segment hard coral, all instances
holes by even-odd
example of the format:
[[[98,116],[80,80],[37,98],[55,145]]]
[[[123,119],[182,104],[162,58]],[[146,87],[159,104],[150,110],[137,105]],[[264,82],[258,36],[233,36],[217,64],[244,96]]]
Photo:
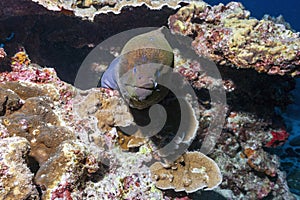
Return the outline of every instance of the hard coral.
[[[74,104],[74,108],[73,109],[75,113],[83,119],[86,118],[95,117],[97,120],[99,130],[106,131],[111,130],[111,127],[116,126],[127,126],[133,123],[133,119],[130,113],[128,108],[121,97],[113,95],[114,96],[107,95],[107,90],[92,89],[85,91],[79,91],[73,100]]]
[[[173,189],[176,191],[185,191],[188,193],[194,192],[200,189],[206,189],[211,190],[218,186],[221,182],[222,178],[220,170],[215,162],[211,159],[203,154],[199,152],[188,152],[184,154],[172,164],[170,166],[164,167],[161,163],[157,162],[153,164],[150,168],[152,175],[153,180],[156,181],[156,187],[163,189]]]
[[[60,11],[65,14],[69,14],[78,16],[83,18],[87,18],[91,20],[98,14],[112,12],[115,14],[119,14],[123,8],[127,6],[136,7],[140,6],[145,5],[150,9],[157,10],[161,9],[164,5],[174,9],[178,8],[180,2],[185,2],[185,0],[155,1],[145,0],[147,1],[131,0],[124,1],[108,0],[82,0],[70,1],[64,0],[60,1],[50,0],[51,1],[43,0],[31,0],[37,2],[45,7],[50,10]]]
[[[68,141],[60,145],[58,149],[56,154],[51,157],[46,163],[41,166],[35,177],[35,181],[39,186],[45,190],[43,193],[43,198],[47,199],[64,198],[71,199],[70,194],[71,190],[78,188],[80,182],[86,178],[87,174],[87,170],[91,167],[93,168],[98,166],[98,162],[93,162],[93,165],[88,164],[91,162],[87,163],[89,154],[91,154],[88,149],[84,144],[77,141],[73,142]]]
[[[64,127],[60,127],[60,121],[57,116],[53,111],[51,105],[53,102],[47,98],[43,97],[32,97],[25,100],[23,106],[12,113],[6,113],[5,117],[0,117],[2,120],[2,124],[5,125],[8,132],[10,136],[20,136],[26,138],[30,142],[31,148],[30,156],[34,158],[41,164],[47,160],[51,154],[55,152],[60,143],[68,139],[75,138],[73,134],[69,130]],[[9,90],[14,91],[13,87]]]
[[[186,35],[196,35],[192,45],[197,53],[201,56],[205,56],[222,65],[226,64],[236,66],[240,68],[253,68],[259,72],[265,72],[271,74],[289,74],[293,76],[300,74],[299,69],[300,61],[299,57],[300,53],[300,41],[299,34],[291,31],[281,24],[276,24],[272,21],[268,20],[260,20],[249,18],[250,14],[243,7],[240,3],[232,2],[225,5],[221,4],[212,7],[202,2],[197,2],[183,7],[174,15],[170,16],[169,21],[169,27],[175,33]]]
[[[118,143],[122,149],[123,150],[129,150],[130,148],[139,147],[147,142],[147,138],[141,137],[136,137],[132,135],[127,135],[123,133],[120,131],[118,131]]]

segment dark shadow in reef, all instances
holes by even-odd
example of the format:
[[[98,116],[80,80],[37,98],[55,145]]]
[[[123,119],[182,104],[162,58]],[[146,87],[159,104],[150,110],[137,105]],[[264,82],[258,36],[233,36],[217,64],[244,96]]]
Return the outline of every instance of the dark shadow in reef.
[[[35,158],[31,156],[27,156],[27,160],[26,161],[28,166],[30,170],[33,174],[36,174],[40,167],[39,164]]]
[[[98,166],[99,164],[99,169],[95,172],[91,174],[88,174],[86,177],[86,181],[90,181],[95,183],[98,182],[104,178],[105,174],[107,174],[109,171],[109,161],[108,159],[102,162],[107,164],[105,164],[99,163]]]
[[[32,61],[42,66],[54,67],[61,79],[69,83],[73,83],[79,68],[84,59],[93,48],[109,37],[126,30],[143,27],[160,27],[167,24],[168,16],[177,11],[166,7],[160,10],[151,10],[145,6],[135,8],[127,7],[123,8],[122,13],[117,15],[112,13],[102,14],[95,17],[94,22],[83,20],[77,17],[64,15],[60,13],[48,11],[44,11],[38,15],[33,15],[6,17],[0,17],[1,28],[0,33],[0,37],[8,35],[14,31],[15,37],[4,46],[9,58],[22,46],[24,46]]]
[[[279,123],[282,120],[278,118],[276,119],[275,107],[278,107],[284,110],[288,104],[292,103],[291,97],[289,93],[295,86],[295,81],[290,77],[286,76],[274,75],[270,75],[263,73],[259,73],[252,69],[239,69],[228,67],[220,66],[219,69],[222,76],[223,80],[230,79],[234,82],[235,86],[235,90],[226,94],[227,96],[227,103],[231,109],[231,111],[239,112],[240,111],[247,112],[255,115],[258,117],[269,119],[271,118]]]
[[[157,148],[162,148],[166,145],[170,143],[170,142],[175,136],[179,128],[179,127],[181,120],[181,112],[179,103],[177,99],[174,94],[170,91],[167,97],[159,103],[165,110],[167,115],[165,124],[164,124],[163,128],[151,137],[150,136],[151,141],[155,144]],[[142,127],[147,125],[151,123],[151,120],[149,116],[149,108],[148,108],[141,110],[130,108],[131,113],[134,118],[134,120],[137,125]],[[142,133],[145,138],[150,133]],[[155,116],[158,118],[161,116]]]
[[[213,191],[203,191],[203,190],[188,194],[185,192],[176,192],[173,190],[171,189],[167,189],[169,190],[164,190],[164,192],[163,192],[165,196],[173,199],[174,198],[180,198],[184,199],[184,197],[188,197],[188,198],[193,200],[204,199],[221,200],[226,200],[226,198],[217,192]]]

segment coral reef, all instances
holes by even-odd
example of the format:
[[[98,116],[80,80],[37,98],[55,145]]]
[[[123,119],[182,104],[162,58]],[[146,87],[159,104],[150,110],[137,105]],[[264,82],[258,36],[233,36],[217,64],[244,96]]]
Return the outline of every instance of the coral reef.
[[[200,189],[213,189],[219,185],[222,180],[222,176],[219,168],[213,160],[203,154],[199,152],[187,152],[169,166],[165,167],[159,162],[152,164],[150,168],[153,179],[156,181],[156,186],[161,189],[173,189],[173,187],[175,191],[185,191],[188,193],[194,192]]]
[[[224,189],[224,192],[219,191],[226,196],[225,191],[229,188],[233,192],[227,197],[234,199],[262,199],[265,197],[270,197],[274,199],[294,199],[293,195],[289,192],[285,178],[285,174],[279,171],[280,161],[278,156],[269,154],[264,147],[268,146],[270,142],[274,140],[272,132],[278,132],[278,130],[272,130],[272,123],[265,121],[257,121],[254,116],[244,113],[237,113],[231,112],[227,119],[225,127],[226,131],[223,132],[217,144],[217,147],[214,152],[210,155],[220,167],[224,180],[219,188]],[[256,175],[258,172],[259,176]]]
[[[112,127],[117,126],[127,126],[133,123],[133,118],[129,111],[128,107],[125,105],[124,100],[120,97],[118,93],[110,95],[107,89],[99,89],[94,88],[89,90],[83,91],[79,91],[73,100],[73,110],[76,115],[82,119],[80,120],[88,119],[92,120],[94,116],[97,126],[96,128],[102,131],[102,132],[111,130]]]
[[[109,197],[115,199],[132,197],[161,199],[162,194],[160,190],[155,189],[150,177],[150,172],[143,162],[148,161],[152,158],[150,154],[151,150],[148,144],[141,149],[145,149],[139,153],[124,154],[116,145],[119,138],[115,126],[125,126],[131,123],[133,119],[124,102],[117,94],[106,89],[92,89],[88,91],[81,91],[59,80],[53,69],[43,68],[31,63],[26,53],[21,50],[12,60],[12,71],[1,73],[1,114],[1,140],[6,146],[10,142],[6,140],[16,135],[21,137],[27,144],[29,159],[27,164],[36,173],[25,180],[29,182],[34,178],[35,185],[32,191],[39,190],[43,199],[55,199],[59,198],[72,199],[87,197],[104,199]],[[10,188],[4,188],[3,193],[10,193]],[[135,181],[135,190],[131,185],[132,177]],[[25,164],[25,169],[30,170]],[[7,184],[15,184],[8,181]],[[50,72],[49,76],[44,74]],[[135,175],[136,171],[140,173]],[[70,111],[74,109],[74,113]]]
[[[228,3],[227,5],[220,4],[212,7],[203,2],[195,2],[183,7],[174,15],[170,16],[169,21],[169,27],[175,33],[186,35],[191,35],[195,36],[192,46],[199,55],[210,58],[220,65],[232,65],[241,68],[253,68],[259,72],[265,72],[269,74],[289,74],[293,76],[299,75],[299,67],[300,63],[299,56],[299,47],[300,41],[299,34],[291,31],[282,24],[275,23],[270,20],[258,20],[250,17],[250,13],[239,3],[235,2]]]
[[[260,21],[249,17],[249,13],[238,3],[232,3],[211,7],[203,2],[196,2],[188,5],[173,1],[165,2],[143,1],[37,1],[50,10],[59,10],[59,13],[51,12],[28,0],[18,0],[21,4],[11,4],[0,11],[4,29],[10,32],[9,24],[17,28],[16,24],[4,20],[8,15],[21,17],[26,27],[12,39],[11,44],[5,44],[5,50],[0,48],[0,67],[7,65],[7,61],[11,62],[11,70],[0,74],[0,199],[175,199],[187,199],[212,198],[217,195],[230,199],[294,199],[287,185],[297,189],[299,171],[295,170],[287,176],[281,171],[279,159],[273,152],[289,138],[288,130],[274,111],[274,107],[285,108],[291,101],[288,93],[293,87],[293,78],[285,76],[268,76],[272,74],[283,74],[298,75],[299,55],[299,36],[280,23],[268,18]],[[189,101],[188,96],[182,96],[188,102],[184,108],[187,112],[187,131],[175,136],[170,127],[179,123],[180,113],[170,94],[161,102],[168,107],[168,123],[164,130],[153,137],[144,137],[143,133],[132,135],[126,134],[121,127],[134,126],[145,119],[145,111],[138,112],[128,108],[118,92],[107,88],[79,89],[59,79],[56,72],[60,67],[50,62],[54,58],[63,62],[65,51],[73,60],[80,59],[98,42],[119,31],[131,28],[127,22],[129,17],[139,25],[161,26],[168,23],[162,19],[181,6],[177,13],[169,17],[169,25],[173,32],[194,37],[193,47],[200,56],[207,56],[217,63],[223,80],[207,74],[203,65],[195,60],[185,57],[185,53],[174,48],[174,70],[184,76],[193,87],[198,97],[198,101]],[[226,117],[225,124],[220,123],[221,137],[214,137],[215,141],[207,143],[205,139],[207,135],[215,133],[210,128],[214,118],[219,115]],[[208,91],[225,88],[227,99],[227,105],[213,105]],[[286,154],[299,156],[299,137],[294,137],[290,144],[294,147],[286,149]],[[179,149],[185,149],[185,153],[174,162],[162,162]],[[63,79],[77,71],[68,62]],[[32,16],[26,16],[33,10],[43,17],[32,23]],[[61,22],[63,30],[53,30],[46,25]],[[29,58],[24,49],[15,47],[19,42],[28,48],[33,57]],[[93,23],[78,21],[73,15],[96,20]],[[44,68],[31,62],[31,59],[57,68]],[[209,144],[206,157],[200,153],[202,144]],[[168,144],[175,141],[177,149],[163,148]],[[260,72],[268,72],[259,74],[254,70],[240,68],[254,68]],[[212,189],[213,193],[202,192],[203,189]],[[20,49],[10,60],[11,52]],[[111,46],[111,51],[117,52],[117,47]],[[238,68],[231,68],[222,65],[234,65]],[[173,9],[162,8],[166,4]],[[161,9],[158,13],[150,9]],[[144,18],[151,18],[148,23]],[[257,53],[251,56],[250,51]],[[46,50],[53,47],[52,52]],[[103,61],[103,66],[109,64]],[[109,12],[120,13],[116,15]]]
[[[26,161],[30,147],[29,143],[26,139],[19,137],[10,137],[8,138],[0,139],[0,199],[21,199],[39,199],[39,194],[33,182],[33,178],[34,174],[30,171],[26,164]]]
[[[79,181],[84,181],[89,175],[94,173],[98,171],[99,166],[99,162],[93,154],[89,152],[83,143],[77,142],[65,142],[60,145],[56,150],[56,154],[46,161],[40,168],[35,176],[35,183],[39,185],[44,190],[43,199],[55,199],[59,198],[68,199],[72,199],[71,192],[79,189],[81,182]],[[51,177],[47,176],[51,175]]]
[[[263,148],[277,146],[286,140],[287,133],[281,128],[272,128],[271,122],[260,120],[246,113],[232,111],[228,114],[226,124],[215,149],[209,155],[216,163],[198,152],[188,152],[183,155],[184,160],[173,163],[163,164],[157,162],[150,168],[145,164],[156,160],[161,161],[159,157],[165,155],[160,150],[157,141],[163,143],[161,138],[164,134],[158,135],[154,138],[139,138],[135,136],[127,136],[115,127],[132,125],[136,120],[118,93],[109,89],[95,88],[83,91],[61,81],[53,69],[43,68],[31,63],[26,53],[21,50],[12,60],[12,71],[1,73],[1,135],[2,141],[16,135],[22,137],[30,148],[28,155],[32,158],[27,165],[33,168],[35,159],[39,166],[34,169],[34,183],[38,185],[43,199],[55,199],[59,198],[72,199],[80,198],[145,199],[168,199],[169,194],[155,188],[155,185],[161,189],[173,188],[177,191],[185,191],[190,193],[204,187],[214,189],[224,196],[226,190],[232,191],[230,198],[243,198],[247,199],[274,196],[274,190],[279,191],[277,197],[293,198],[288,190],[283,173],[278,169],[279,161],[277,157],[266,152]],[[185,76],[202,95],[209,88],[214,88],[214,84],[223,85],[222,81],[217,83],[213,77],[198,74],[202,67],[198,63],[184,58],[175,52],[175,69]],[[200,143],[205,139],[210,121],[210,115],[215,112],[206,100],[199,98],[200,110],[193,114],[193,119],[199,119],[199,127],[197,122],[184,143],[192,143],[191,150],[199,150]],[[172,185],[164,185],[167,179],[153,179],[157,173],[161,176],[161,172],[165,174],[173,174]],[[190,186],[182,181],[177,173],[185,174],[193,179]],[[175,103],[167,101],[173,111]],[[239,91],[239,86],[234,90],[228,90],[228,93]],[[173,114],[170,119],[174,122],[177,116]],[[220,170],[224,179],[218,188],[221,179]],[[251,187],[254,182],[260,187]],[[241,83],[232,81],[232,85]],[[205,162],[198,163],[204,158]],[[202,173],[208,173],[205,177]],[[261,173],[260,177],[255,173]]]

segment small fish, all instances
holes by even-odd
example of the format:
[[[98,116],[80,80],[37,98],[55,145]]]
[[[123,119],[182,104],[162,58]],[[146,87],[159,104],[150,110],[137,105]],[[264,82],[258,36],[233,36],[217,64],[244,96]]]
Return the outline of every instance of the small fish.
[[[0,48],[4,48],[6,42],[8,42],[14,38],[15,34],[13,31],[8,37],[6,37],[4,41],[0,43]]]
[[[167,95],[168,89],[158,84],[160,78],[163,78],[164,74],[168,73],[173,65],[174,57],[172,49],[168,42],[161,31],[160,29],[136,36],[128,41],[123,48],[120,56],[114,59],[101,78],[101,87],[119,90],[122,95],[132,108],[143,109],[157,103]]]

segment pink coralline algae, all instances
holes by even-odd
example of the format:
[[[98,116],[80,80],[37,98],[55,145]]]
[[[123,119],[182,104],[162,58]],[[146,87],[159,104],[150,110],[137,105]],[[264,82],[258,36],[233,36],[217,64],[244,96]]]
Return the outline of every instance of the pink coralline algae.
[[[197,54],[210,58],[220,65],[233,65],[239,68],[253,68],[259,72],[265,72],[269,74],[289,74],[293,76],[299,75],[300,55],[300,42],[299,33],[295,33],[288,29],[282,24],[277,24],[270,20],[258,20],[250,17],[250,13],[239,3],[235,2],[228,3],[227,5],[220,4],[212,7],[203,2],[195,2],[181,8],[176,14],[169,17],[169,26],[172,31],[183,35],[196,35],[192,44]]]
[[[286,131],[282,129],[282,130],[275,131],[271,131],[272,136],[273,136],[271,140],[264,146],[268,147],[274,147],[284,144],[287,140],[289,136],[289,135]]]
[[[61,198],[67,200],[72,200],[71,194],[72,188],[71,190],[71,186],[70,184],[66,182],[67,183],[61,184],[59,185],[58,188],[53,191],[52,192],[51,196],[51,200],[53,200]]]
[[[203,64],[201,64],[199,60],[187,59],[183,58],[180,54],[181,54],[179,50],[174,50],[175,63],[174,70],[175,71],[179,73],[187,79],[194,88],[201,89],[205,88],[206,89],[212,89],[217,86],[223,85],[224,89],[228,92],[232,92],[235,88],[234,82],[228,79],[221,80],[217,78],[215,78],[209,75],[205,72],[205,69],[209,66],[203,66]]]
[[[36,83],[49,83],[55,81],[56,75],[55,71],[53,69],[47,68],[40,68],[29,66],[31,62],[28,56],[24,50],[20,51],[14,55],[11,67],[12,68],[12,72],[8,73],[4,73],[1,77],[0,82],[7,81],[28,81]]]

